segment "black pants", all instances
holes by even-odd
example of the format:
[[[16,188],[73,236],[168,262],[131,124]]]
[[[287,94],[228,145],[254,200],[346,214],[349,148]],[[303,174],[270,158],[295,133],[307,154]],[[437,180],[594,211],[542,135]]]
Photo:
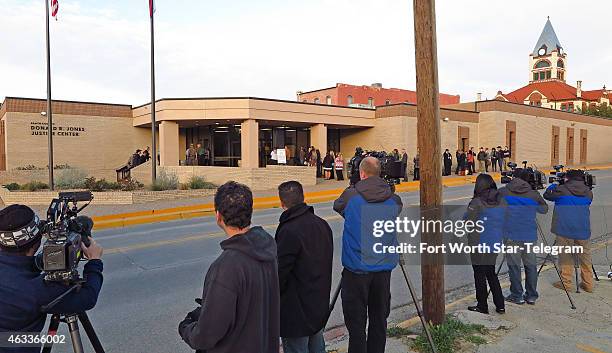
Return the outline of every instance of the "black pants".
[[[336,169],[336,176],[338,181],[340,181],[344,180],[343,171],[342,169]]]
[[[487,304],[488,293],[487,282],[492,291],[493,301],[497,309],[505,308],[504,298],[498,277],[495,272],[495,260],[497,256],[496,254],[481,254],[478,261],[474,261],[474,256],[472,259],[477,302],[477,306],[484,311],[488,311],[488,302]]]
[[[413,180],[416,181],[420,180],[420,168],[414,168],[414,176]]]
[[[344,318],[349,335],[348,353],[384,353],[386,342],[387,319],[390,313],[390,271],[357,274],[344,269],[342,273],[342,289],[341,293]],[[366,322],[369,322],[366,336]]]

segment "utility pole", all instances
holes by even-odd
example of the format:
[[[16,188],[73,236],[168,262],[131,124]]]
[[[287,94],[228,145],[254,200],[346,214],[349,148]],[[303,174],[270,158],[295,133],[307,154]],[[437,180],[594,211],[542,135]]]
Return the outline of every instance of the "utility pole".
[[[50,40],[49,19],[50,15],[49,10],[49,0],[45,0],[46,16],[46,52],[47,86],[47,109],[46,113],[48,120],[48,153],[49,175],[49,186],[51,190],[54,190],[54,169],[53,146],[53,126],[52,109],[51,86],[51,75],[50,52]]]
[[[417,130],[420,161],[420,195],[421,215],[425,220],[432,219],[440,219],[442,214],[441,128],[440,121],[436,28],[435,13],[435,0],[413,0],[414,10],[415,53],[417,104]],[[444,257],[442,253],[436,254],[429,254],[423,253],[421,257],[422,295],[424,315],[427,321],[433,324],[443,323],[445,316],[444,277]],[[421,241],[433,245],[442,244],[442,233],[432,232],[422,232]]]
[[[151,54],[150,52],[151,82],[151,123],[152,143],[151,166],[151,181],[154,185],[156,181],[157,153],[156,130],[155,86],[155,66],[154,35],[154,15],[155,9],[153,0],[150,0],[150,39],[151,41],[150,46]]]

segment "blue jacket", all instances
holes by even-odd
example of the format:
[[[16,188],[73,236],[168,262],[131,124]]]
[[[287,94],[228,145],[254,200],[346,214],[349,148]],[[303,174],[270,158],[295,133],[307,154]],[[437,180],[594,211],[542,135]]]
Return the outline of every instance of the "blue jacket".
[[[0,252],[0,332],[39,332],[43,330],[47,314],[41,312],[41,306],[46,305],[65,292],[69,287],[59,283],[49,283],[45,282],[41,273],[35,269],[33,257],[23,256]],[[84,274],[86,282],[79,292],[73,292],[65,297],[49,313],[80,313],[93,308],[96,304],[103,280],[103,264],[101,260],[91,260],[84,266]],[[22,353],[39,352],[41,348],[24,348],[14,349],[2,348],[1,352],[17,352]]]
[[[501,196],[498,191],[492,189],[489,199],[485,199],[476,197],[471,200],[464,218],[474,221],[482,221],[484,229],[481,233],[475,232],[470,235],[470,241],[471,245],[485,244],[489,246],[492,252],[496,252],[494,246],[502,243],[503,239],[505,219],[505,209],[501,203]]]
[[[401,199],[393,193],[390,186],[381,177],[371,177],[360,181],[353,187],[347,188],[334,203],[334,210],[345,217],[342,244],[342,265],[351,272],[360,273],[391,271],[396,267],[399,259],[398,254],[378,253],[374,252],[374,245],[378,243],[391,246],[398,244],[396,232],[386,232],[378,238],[373,235],[373,226],[375,221],[395,220],[400,213],[402,208]]]
[[[551,230],[554,234],[572,239],[583,240],[589,239],[591,235],[590,214],[590,207],[593,198],[593,194],[589,187],[585,185],[583,181],[577,180],[568,180],[564,185],[551,184],[544,194],[544,199],[555,202],[555,207],[553,213],[553,218]]]
[[[499,190],[502,200],[506,207],[504,233],[506,238],[516,241],[533,242],[537,240],[537,230],[536,217],[537,213],[544,214],[548,212],[548,206],[546,202],[538,192],[532,189],[529,183],[519,178],[513,178],[507,185]]]

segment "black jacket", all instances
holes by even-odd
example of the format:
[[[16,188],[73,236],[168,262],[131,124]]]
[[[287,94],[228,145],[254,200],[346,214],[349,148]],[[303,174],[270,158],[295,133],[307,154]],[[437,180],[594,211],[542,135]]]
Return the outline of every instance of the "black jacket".
[[[292,207],[282,213],[275,237],[277,243],[281,304],[280,318],[281,328],[280,333],[282,337],[305,337],[310,336],[318,332],[324,327],[327,316],[331,290],[333,250],[333,233],[327,222],[314,214],[313,208],[303,203]]]
[[[279,289],[276,245],[273,238],[262,227],[253,227],[246,233],[234,236],[221,242],[222,253],[211,265],[205,277],[202,299],[202,307],[191,312],[179,325],[179,332],[184,341],[192,348],[210,353],[230,352],[235,353],[277,353],[279,349]]]
[[[70,288],[59,283],[46,283],[41,273],[35,269],[33,257],[14,255],[0,252],[0,332],[42,332],[47,315],[41,312],[41,307],[51,302]],[[84,275],[87,281],[78,292],[72,292],[51,309],[49,313],[80,313],[93,308],[96,304],[103,280],[103,265],[101,260],[91,260],[84,266]],[[40,347],[14,349],[0,348],[0,352],[17,352],[21,353],[40,352]]]

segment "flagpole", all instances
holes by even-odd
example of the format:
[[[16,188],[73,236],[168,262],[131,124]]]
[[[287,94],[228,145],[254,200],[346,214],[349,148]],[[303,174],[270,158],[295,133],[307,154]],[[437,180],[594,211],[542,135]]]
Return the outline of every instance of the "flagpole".
[[[156,182],[157,157],[156,134],[156,119],[155,96],[155,74],[154,39],[154,6],[152,0],[150,0],[150,26],[151,36],[150,34],[151,42],[151,101],[151,122],[152,144],[152,153],[151,157],[152,161],[151,165],[152,165],[151,173],[152,177],[152,185]]]
[[[49,18],[50,17],[49,10],[49,0],[44,0],[46,9],[46,53],[47,75],[47,110],[46,112],[48,120],[48,142],[49,186],[51,190],[54,190],[54,173],[53,144],[53,125],[52,112],[51,89],[51,76],[50,53],[50,41]]]

